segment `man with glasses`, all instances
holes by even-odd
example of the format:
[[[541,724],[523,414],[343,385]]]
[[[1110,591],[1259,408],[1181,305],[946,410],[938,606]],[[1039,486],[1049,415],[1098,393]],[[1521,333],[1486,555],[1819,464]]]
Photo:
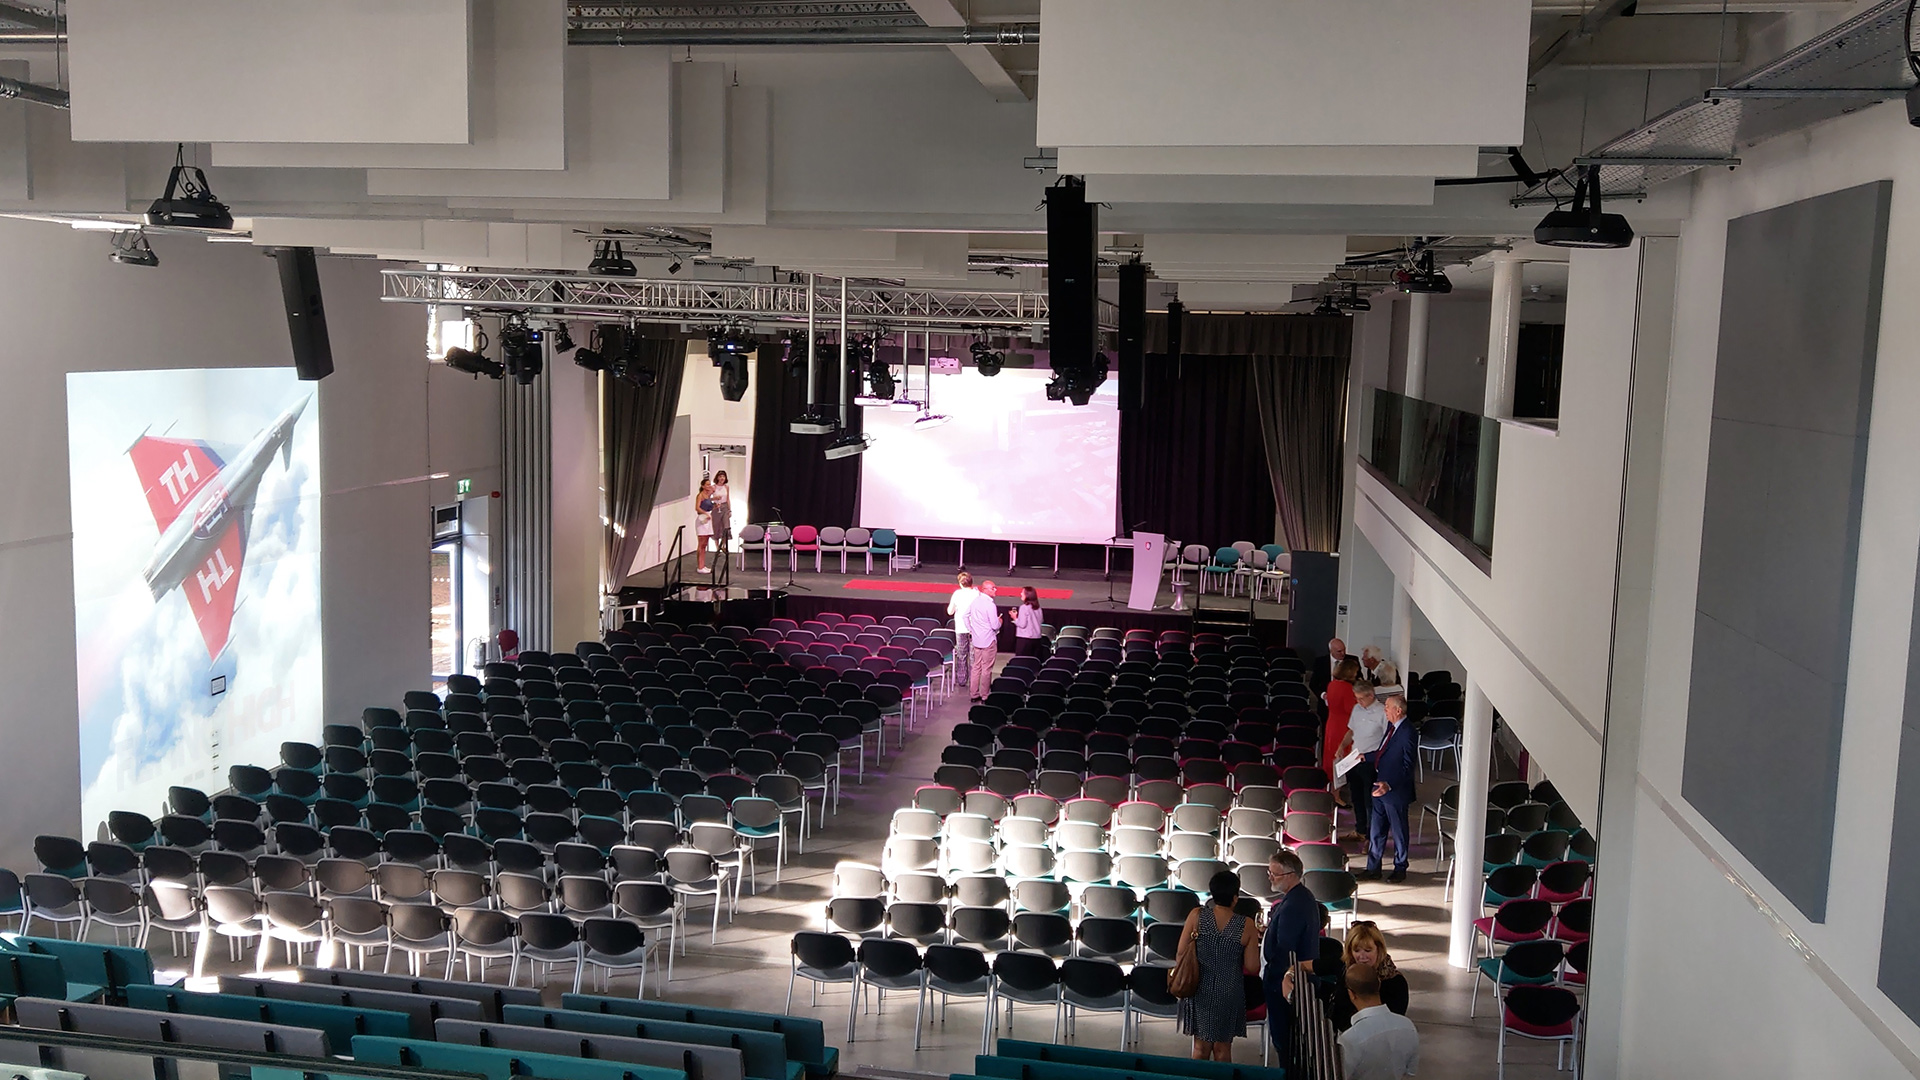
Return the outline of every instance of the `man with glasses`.
[[[1262,982],[1267,1004],[1268,1029],[1283,1067],[1291,1068],[1291,1010],[1285,991],[1286,976],[1295,965],[1316,961],[1319,951],[1321,906],[1303,883],[1303,865],[1297,854],[1283,846],[1272,854],[1267,872],[1275,895],[1262,948]]]

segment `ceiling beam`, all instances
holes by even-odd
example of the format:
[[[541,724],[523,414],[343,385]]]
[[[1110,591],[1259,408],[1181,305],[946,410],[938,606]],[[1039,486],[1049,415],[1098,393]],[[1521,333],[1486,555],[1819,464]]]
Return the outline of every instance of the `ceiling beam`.
[[[1008,70],[986,45],[948,45],[949,50],[974,77],[999,102],[1023,102],[1031,100],[1019,78]],[[967,25],[967,19],[952,0],[907,0],[910,7],[929,27],[954,27]]]

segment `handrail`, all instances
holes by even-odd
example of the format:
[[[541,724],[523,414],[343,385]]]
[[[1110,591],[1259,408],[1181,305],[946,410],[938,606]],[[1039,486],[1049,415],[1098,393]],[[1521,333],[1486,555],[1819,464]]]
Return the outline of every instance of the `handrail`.
[[[666,560],[663,564],[663,586],[669,599],[676,596],[684,584],[684,576],[683,562],[685,553],[684,536],[685,524],[676,527],[675,535],[669,546]]]
[[[374,1080],[473,1080],[481,1074],[454,1071],[381,1065],[342,1058],[311,1058],[260,1051],[245,1051],[45,1029],[0,1025],[0,1040],[35,1043],[43,1048],[56,1047],[131,1054],[158,1058],[175,1057],[233,1065],[297,1071],[308,1076],[342,1074]],[[59,1067],[43,1059],[42,1067]]]

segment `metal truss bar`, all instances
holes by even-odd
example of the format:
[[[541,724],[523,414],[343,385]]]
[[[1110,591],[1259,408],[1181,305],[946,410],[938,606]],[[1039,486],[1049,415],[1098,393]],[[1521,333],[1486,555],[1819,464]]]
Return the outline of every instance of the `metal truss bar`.
[[[740,321],[805,323],[809,313],[805,283],[745,283],[531,274],[392,269],[383,271],[383,302],[457,304],[485,312],[524,312],[581,318],[628,318],[697,322]],[[1039,293],[940,290],[850,284],[847,292],[846,317],[864,327],[915,325],[957,329],[1026,329],[1048,322],[1048,297]],[[816,319],[839,319],[841,306],[835,290],[818,290],[812,308]],[[1101,302],[1099,325],[1117,327],[1117,307]]]
[[[1739,166],[1741,158],[1730,156],[1624,156],[1604,155],[1577,157],[1573,160],[1575,165],[1666,167],[1688,167]]]
[[[570,29],[567,38],[569,45],[769,46],[838,45],[984,45],[1010,46],[1038,44],[1039,28],[1035,25],[1009,25],[1005,26],[916,27],[910,26],[862,26],[801,29],[760,29],[754,28]]]
[[[1906,94],[1908,87],[1801,88],[1785,87],[1717,87],[1704,92],[1703,99],[1710,101],[1725,99],[1834,99],[1876,101],[1901,98]]]

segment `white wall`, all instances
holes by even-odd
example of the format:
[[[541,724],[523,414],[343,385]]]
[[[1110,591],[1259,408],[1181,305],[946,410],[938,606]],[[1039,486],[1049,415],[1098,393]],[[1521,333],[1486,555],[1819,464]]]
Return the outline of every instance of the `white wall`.
[[[747,503],[758,386],[751,385],[741,401],[728,403],[720,393],[718,372],[707,355],[704,341],[690,341],[676,415],[690,417],[691,437],[686,491],[697,494],[701,473],[699,448],[702,443],[743,445],[749,449],[747,462],[738,467],[729,467],[729,486],[734,498],[732,521],[735,533],[751,520]],[[656,505],[643,535],[640,550],[630,573],[657,566],[664,561],[677,528],[686,526],[685,551],[693,552],[694,499],[690,496]],[[758,377],[758,365],[753,366],[753,379]]]
[[[43,832],[75,833],[79,824],[79,763],[65,387],[67,371],[291,364],[285,317],[275,277],[261,254],[244,246],[158,236],[159,269],[109,264],[105,237],[41,223],[0,221],[0,320],[9,332],[0,354],[0,448],[14,465],[0,474],[0,606],[15,631],[9,650],[5,758],[0,767],[9,812],[0,824],[0,865],[31,868],[31,836]],[[321,384],[324,688],[328,719],[356,718],[363,705],[395,701],[406,688],[425,685],[429,672],[428,568],[429,506],[452,500],[452,480],[428,483],[428,473],[475,476],[477,488],[498,478],[498,419],[492,384],[480,387],[423,361],[424,315],[415,309],[378,303],[377,264],[322,259],[322,277],[337,370]]]
[[[1740,170],[1696,173],[1692,214],[1682,229],[1666,442],[1662,471],[1632,853],[1630,916],[1617,1075],[1902,1076],[1920,1071],[1920,1030],[1875,989],[1920,520],[1920,428],[1911,421],[1920,400],[1920,312],[1905,300],[1920,289],[1920,149],[1898,104],[1888,104],[1744,151]],[[1680,798],[1709,423],[1717,352],[1726,227],[1728,219],[1886,177],[1894,180],[1869,441],[1836,815],[1832,886],[1825,924],[1810,923]],[[1712,968],[1707,992],[1700,992],[1701,962]],[[1703,1032],[1735,1030],[1739,1038],[1702,1038]]]
[[[599,639],[605,534],[601,458],[599,376],[572,363],[569,357],[553,356],[545,377],[549,380],[552,497],[551,501],[552,649],[569,652],[578,641]]]
[[[1491,574],[1483,571],[1364,470],[1356,482],[1355,526],[1409,592],[1445,649],[1416,647],[1415,668],[1451,653],[1456,677],[1472,674],[1509,726],[1584,820],[1597,821],[1601,728],[1605,705],[1626,395],[1634,340],[1634,321],[1617,317],[1620,305],[1633,306],[1640,270],[1638,247],[1624,251],[1575,253],[1571,266],[1561,424],[1557,431],[1502,424]],[[1430,361],[1486,352],[1486,300],[1436,298]],[[1479,412],[1480,389],[1475,385],[1468,400],[1447,403]],[[1429,367],[1429,391],[1438,371]],[[1477,339],[1467,331],[1477,319]]]

